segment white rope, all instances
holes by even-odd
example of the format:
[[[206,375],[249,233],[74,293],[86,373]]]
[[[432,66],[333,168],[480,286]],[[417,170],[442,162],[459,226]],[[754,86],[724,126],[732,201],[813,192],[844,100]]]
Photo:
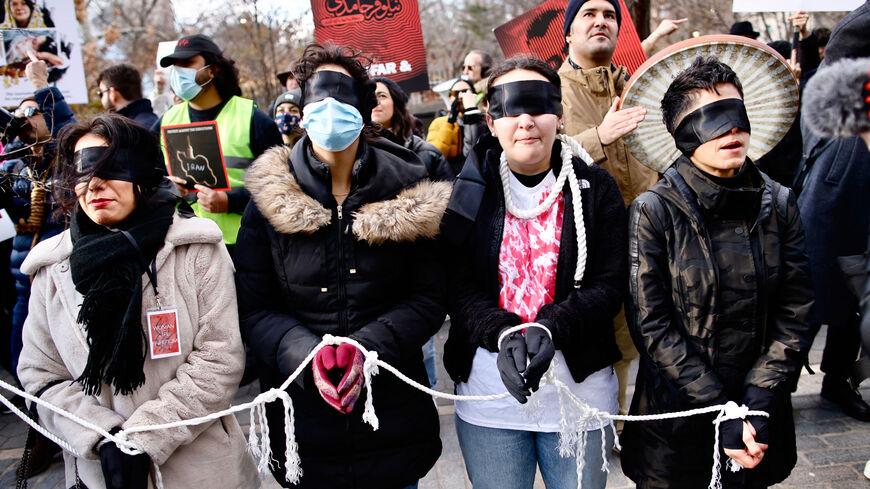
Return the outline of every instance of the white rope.
[[[501,349],[501,345],[503,340],[508,336],[513,333],[518,331],[522,331],[530,327],[535,327],[544,330],[552,341],[552,334],[549,329],[545,326],[539,323],[535,322],[530,322],[508,328],[501,332],[498,339],[499,350]]]
[[[258,460],[257,469],[263,474],[273,462],[265,404],[280,399],[284,405],[285,443],[285,477],[288,482],[297,483],[303,475],[295,435],[293,403],[286,389],[312,361],[319,350],[327,346],[348,343],[359,349],[366,358],[364,365],[364,386],[367,391],[363,419],[375,429],[379,426],[373,405],[371,384],[373,376],[382,368],[392,373],[405,383],[434,397],[458,401],[490,401],[510,397],[508,392],[483,396],[463,396],[436,391],[415,381],[377,357],[377,353],[369,351],[353,339],[324,335],[323,339],[309,354],[279,388],[263,392],[251,401],[200,417],[155,425],[131,427],[113,434],[94,424],[0,380],[0,387],[20,396],[99,434],[106,440],[113,442],[125,453],[133,455],[145,453],[142,448],[128,439],[130,434],[203,424],[240,411],[249,410],[251,415],[248,444],[250,452]],[[554,360],[542,379],[542,384],[551,384],[557,389],[561,419],[561,428],[559,450],[562,456],[574,456],[577,461],[578,488],[582,481],[587,428],[597,423],[602,433],[602,471],[609,471],[606,453],[606,429],[609,424],[615,435],[614,420],[637,422],[680,418],[717,412],[719,416],[713,421],[715,431],[713,471],[709,489],[720,489],[719,430],[722,421],[750,416],[770,416],[762,411],[751,411],[732,403],[678,412],[649,415],[622,415],[606,413],[588,405],[572,393],[566,384],[554,376]],[[35,423],[4,396],[0,396],[0,401],[31,426],[74,456],[81,457],[67,442]],[[155,487],[163,489],[162,474],[155,463]],[[256,429],[258,422],[260,426],[259,436]],[[530,323],[521,327],[535,326]],[[614,437],[618,448],[618,439]]]
[[[573,210],[577,243],[577,260],[574,277],[574,288],[579,288],[584,275],[587,256],[586,235],[581,194],[581,187],[573,168],[572,157],[574,153],[588,165],[592,165],[594,161],[588,153],[576,140],[566,135],[558,135],[562,143],[560,154],[562,161],[562,167],[554,185],[545,199],[533,209],[527,210],[518,209],[513,202],[510,186],[510,171],[505,151],[500,154],[500,174],[503,186],[506,210],[512,215],[520,219],[533,219],[552,207],[564,187],[567,179],[572,195],[572,206]]]

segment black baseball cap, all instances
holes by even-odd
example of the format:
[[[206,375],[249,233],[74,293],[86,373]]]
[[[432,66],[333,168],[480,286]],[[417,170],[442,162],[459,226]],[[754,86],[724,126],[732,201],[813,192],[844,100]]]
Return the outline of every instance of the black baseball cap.
[[[164,68],[174,64],[179,60],[188,59],[196,55],[201,54],[208,53],[220,56],[222,53],[220,49],[209,37],[201,34],[194,34],[196,35],[184,36],[178,41],[172,54],[163,57],[160,61],[160,66]]]

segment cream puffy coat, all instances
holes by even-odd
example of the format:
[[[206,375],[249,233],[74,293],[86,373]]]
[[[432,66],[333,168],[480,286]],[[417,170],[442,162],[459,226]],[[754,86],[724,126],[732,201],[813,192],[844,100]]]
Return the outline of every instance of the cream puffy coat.
[[[34,276],[29,314],[24,326],[23,346],[17,375],[28,392],[109,430],[116,426],[128,428],[194,418],[229,407],[244,370],[244,352],[239,330],[232,262],[222,242],[221,230],[211,220],[175,216],[156,259],[161,305],[178,309],[178,325],[182,355],[152,360],[148,354],[144,364],[146,383],[127,396],[113,395],[111,387],[104,384],[100,396],[85,395],[76,379],[85,367],[88,351],[85,330],[75,321],[83,298],[75,289],[68,265],[72,246],[69,230],[36,246],[21,267],[23,272]],[[231,415],[202,425],[130,434],[129,439],[143,447],[154,463],[159,464],[166,489],[187,488],[230,489],[260,486],[252,458],[247,452],[244,436],[235,417]],[[91,489],[104,488],[98,451],[99,435],[40,406],[40,424],[67,440],[81,456],[76,462],[81,480]],[[156,307],[155,295],[147,276],[143,274],[142,325],[147,324],[145,312]],[[66,488],[74,483],[74,457],[66,452]]]

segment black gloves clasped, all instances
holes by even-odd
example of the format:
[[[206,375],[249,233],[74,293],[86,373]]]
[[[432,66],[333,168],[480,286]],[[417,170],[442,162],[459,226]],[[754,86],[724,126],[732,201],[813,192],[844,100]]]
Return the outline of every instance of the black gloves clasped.
[[[518,331],[508,336],[502,341],[501,346],[497,359],[497,366],[502,380],[509,393],[523,405],[531,393],[539,388],[540,380],[549,367],[555,353],[555,349],[552,341],[546,331],[537,327],[529,327],[524,335]]]
[[[131,455],[122,452],[114,443],[110,442],[104,444],[99,450],[102,471],[107,489],[147,489],[151,460],[147,454]]]

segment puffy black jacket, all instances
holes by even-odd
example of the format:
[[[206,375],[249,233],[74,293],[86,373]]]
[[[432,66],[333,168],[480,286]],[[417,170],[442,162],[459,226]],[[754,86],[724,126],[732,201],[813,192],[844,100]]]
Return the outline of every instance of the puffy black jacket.
[[[587,247],[585,274],[580,289],[574,288],[574,275],[577,258],[577,244],[572,202],[574,197],[567,184],[563,192],[565,202],[554,301],[541,307],[535,320],[551,329],[556,349],[561,350],[575,382],[621,359],[614,337],[613,319],[619,311],[625,296],[626,258],[626,211],[616,183],[606,171],[597,166],[588,166],[579,158],[573,157],[573,170],[580,180]],[[454,184],[455,189],[442,224],[442,233],[450,245],[451,274],[448,289],[448,306],[452,325],[445,348],[445,367],[455,383],[468,381],[475,351],[479,346],[495,353],[499,333],[503,328],[520,324],[520,317],[499,307],[498,261],[505,215],[503,187],[499,174],[499,159],[502,150],[495,138],[487,134],[481,138]],[[560,142],[554,144],[552,165],[555,173],[561,171]]]
[[[451,173],[450,167],[445,157],[438,148],[418,136],[412,134],[405,143],[405,147],[414,152],[420,159],[426,167],[431,181],[453,181],[456,175]]]
[[[384,140],[361,141],[350,193],[340,207],[331,196],[329,166],[315,159],[307,136],[292,149],[275,146],[255,161],[245,179],[253,197],[244,214],[236,248],[239,307],[244,336],[260,362],[262,389],[279,386],[326,334],[351,337],[416,381],[427,384],[420,347],[437,331],[444,319],[444,280],[433,240],[451,192],[449,183],[429,183],[425,168],[412,152]],[[365,389],[350,416],[337,413],[321,399],[308,367],[288,389],[295,406],[296,432],[304,474],[298,487],[305,488],[400,488],[414,483],[428,472],[440,455],[439,421],[431,398],[383,371],[373,381],[374,407],[381,424],[378,432],[362,422]],[[274,454],[284,454],[283,413],[279,403],[270,403],[268,414]],[[278,354],[281,343],[290,347],[290,358]],[[283,467],[275,468],[276,478],[283,483]]]
[[[770,447],[759,467],[737,473],[748,482],[766,487],[787,477],[796,460],[790,393],[796,386],[799,372],[812,341],[810,320],[813,298],[803,232],[793,192],[763,175],[748,159],[744,166],[757,189],[752,211],[738,218],[719,215],[729,211],[727,190],[710,182],[685,157],[680,159],[651,190],[638,197],[630,206],[629,221],[630,276],[629,327],[641,358],[630,414],[650,414],[672,412],[732,401],[770,412]],[[623,471],[642,488],[696,488],[706,486],[710,478],[713,432],[711,415],[665,421],[626,424],[621,437]],[[775,392],[772,403],[762,407],[746,396],[749,385]],[[732,271],[735,267],[753,271],[736,276]],[[733,313],[750,301],[747,314]],[[716,257],[729,256],[728,263],[718,263]]]

